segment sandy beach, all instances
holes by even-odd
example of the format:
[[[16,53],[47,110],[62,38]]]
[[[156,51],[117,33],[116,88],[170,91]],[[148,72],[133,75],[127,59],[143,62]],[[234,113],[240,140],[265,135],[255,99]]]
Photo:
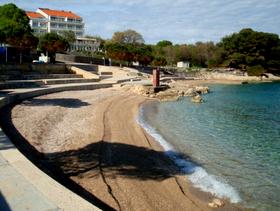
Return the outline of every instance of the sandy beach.
[[[151,100],[142,96],[123,91],[119,88],[112,88],[89,91],[71,91],[51,94],[27,100],[13,108],[11,118],[15,127],[24,138],[40,152],[44,154],[43,161],[61,170],[69,178],[107,204],[117,210],[213,210],[207,205],[215,197],[193,188],[187,179],[165,154],[161,146],[146,133],[136,122],[139,106],[143,103]],[[241,210],[238,207],[226,201],[225,205],[217,210]]]

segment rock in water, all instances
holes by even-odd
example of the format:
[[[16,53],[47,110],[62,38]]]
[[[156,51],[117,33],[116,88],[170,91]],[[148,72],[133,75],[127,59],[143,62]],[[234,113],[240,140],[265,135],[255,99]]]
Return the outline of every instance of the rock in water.
[[[196,86],[195,88],[196,92],[201,94],[205,94],[209,93],[209,88],[204,86]]]
[[[184,92],[184,96],[193,96],[197,95],[197,93],[195,89],[196,88],[191,87],[193,88],[189,88]]]
[[[193,96],[191,101],[195,103],[201,103],[202,101],[202,97],[199,95],[195,95],[194,98]]]
[[[184,94],[185,94],[183,90],[179,90],[178,93],[179,96],[184,96]]]
[[[216,198],[214,199],[213,200],[213,201],[209,203],[208,202],[208,206],[214,208],[218,208],[223,206],[226,204],[221,200]]]
[[[179,96],[177,92],[177,91],[170,89],[168,90],[162,91],[157,93],[156,96],[156,98],[162,101],[173,101],[178,100]]]

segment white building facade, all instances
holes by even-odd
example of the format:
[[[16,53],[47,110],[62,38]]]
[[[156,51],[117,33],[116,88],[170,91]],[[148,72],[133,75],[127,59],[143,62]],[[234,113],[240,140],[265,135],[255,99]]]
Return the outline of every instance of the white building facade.
[[[40,35],[41,34],[53,32],[54,33],[60,33],[63,31],[73,31],[77,37],[82,37],[84,34],[84,26],[83,19],[79,16],[70,11],[58,10],[53,10],[46,8],[40,8],[35,12],[26,12],[26,13],[30,20],[30,24],[35,33]]]
[[[75,42],[70,46],[70,51],[85,51],[94,52],[99,51],[100,42],[93,38],[81,37],[77,37]]]
[[[186,61],[179,61],[181,62],[177,62],[177,67],[180,68],[190,68],[190,63]]]
[[[94,52],[99,51],[100,42],[93,38],[83,37],[84,33],[84,26],[83,19],[79,16],[70,11],[58,10],[54,10],[46,8],[40,8],[33,12],[26,12],[26,13],[30,20],[30,25],[33,30],[35,34],[39,35],[39,36],[50,32],[59,34],[64,31],[73,31],[76,36],[76,40],[70,47],[69,51],[85,51]]]
[[[38,13],[34,12],[26,12],[26,13],[30,20],[30,25],[33,30],[35,34],[44,34],[48,32],[48,22],[46,18],[42,15]]]

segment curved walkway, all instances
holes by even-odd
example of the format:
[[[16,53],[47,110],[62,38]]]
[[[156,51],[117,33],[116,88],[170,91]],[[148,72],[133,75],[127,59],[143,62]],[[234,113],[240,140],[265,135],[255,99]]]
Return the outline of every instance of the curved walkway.
[[[70,210],[76,211],[79,210],[101,210],[63,186],[44,173],[26,158],[13,144],[0,128],[0,206],[0,210],[6,211],[7,210],[19,211],[26,210],[33,211]],[[111,87],[113,83],[89,83],[83,84],[56,85],[43,88],[10,90],[0,91],[0,109],[9,104],[18,102],[24,99],[46,94],[63,91],[76,90],[86,90]]]

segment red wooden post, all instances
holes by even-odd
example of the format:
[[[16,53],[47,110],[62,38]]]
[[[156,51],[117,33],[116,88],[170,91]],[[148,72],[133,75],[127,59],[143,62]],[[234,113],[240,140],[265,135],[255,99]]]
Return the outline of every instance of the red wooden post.
[[[154,69],[153,72],[153,86],[154,88],[159,87],[160,83],[160,71],[158,69]]]

